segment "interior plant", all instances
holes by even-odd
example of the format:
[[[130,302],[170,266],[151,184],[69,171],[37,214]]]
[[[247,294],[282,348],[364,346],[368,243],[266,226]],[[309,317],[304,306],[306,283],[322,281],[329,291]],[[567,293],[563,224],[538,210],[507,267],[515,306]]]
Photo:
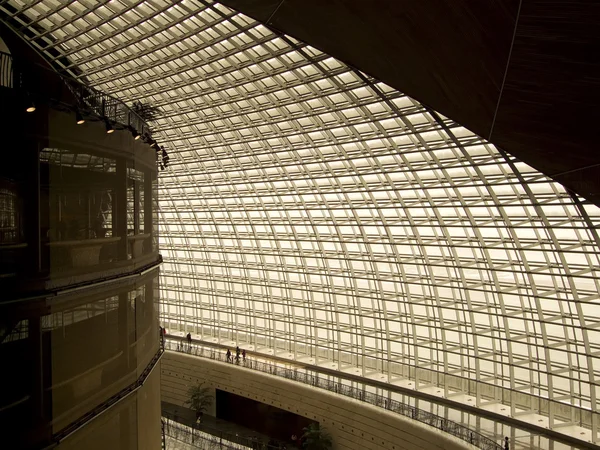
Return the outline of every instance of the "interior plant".
[[[191,406],[189,407],[196,412],[196,421],[200,421],[203,415],[213,403],[213,397],[211,393],[211,388],[207,386],[204,386],[204,382],[194,385],[190,386],[187,393],[189,398],[184,404]]]
[[[302,448],[309,450],[329,450],[332,446],[332,439],[329,433],[324,429],[320,427],[319,423],[312,423],[303,429],[302,442]]]
[[[148,122],[156,120],[162,112],[159,107],[153,106],[148,103],[144,103],[140,101],[137,101],[132,104],[131,109],[137,114],[146,122]]]

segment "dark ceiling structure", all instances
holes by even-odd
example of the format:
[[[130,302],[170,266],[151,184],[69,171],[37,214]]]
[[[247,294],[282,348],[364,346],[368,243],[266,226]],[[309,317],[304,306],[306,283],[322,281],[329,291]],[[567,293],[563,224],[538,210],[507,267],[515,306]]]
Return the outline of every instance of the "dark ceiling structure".
[[[597,125],[600,94],[600,2],[569,0],[475,0],[424,2],[407,0],[222,0],[225,4],[274,28],[297,38],[383,81],[447,116],[544,173],[595,204],[600,206],[600,160]]]

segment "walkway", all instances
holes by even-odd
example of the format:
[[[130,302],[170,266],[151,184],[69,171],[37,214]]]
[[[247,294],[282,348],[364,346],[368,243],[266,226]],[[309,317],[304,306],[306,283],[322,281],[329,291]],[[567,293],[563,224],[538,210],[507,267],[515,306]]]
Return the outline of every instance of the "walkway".
[[[403,398],[392,391],[387,391],[387,395],[381,395],[376,392],[380,389],[386,390],[386,386],[376,380],[372,381],[370,385],[365,384],[365,380],[353,374],[341,374],[333,369],[316,367],[317,371],[309,364],[283,362],[281,358],[265,356],[261,358],[253,352],[248,352],[245,360],[241,358],[235,360],[235,345],[230,348],[217,344],[201,343],[192,338],[189,344],[184,336],[169,335],[165,344],[165,348],[215,360],[238,364],[244,367],[317,387],[378,406],[434,427],[461,439],[483,450],[502,450],[502,446],[498,443],[475,430],[459,423],[431,412],[403,402],[396,398]],[[232,355],[227,360],[226,353],[227,349],[232,350]],[[427,397],[422,392],[420,396]],[[452,411],[447,406],[446,411]]]

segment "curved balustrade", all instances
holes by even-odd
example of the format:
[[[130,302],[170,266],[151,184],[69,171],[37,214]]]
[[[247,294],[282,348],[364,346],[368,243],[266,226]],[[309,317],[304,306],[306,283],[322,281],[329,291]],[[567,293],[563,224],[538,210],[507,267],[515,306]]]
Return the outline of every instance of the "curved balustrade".
[[[404,403],[376,394],[321,377],[317,374],[312,374],[292,369],[280,367],[270,363],[248,359],[236,361],[240,366],[310,385],[353,398],[389,410],[434,427],[461,439],[481,449],[488,450],[502,450],[502,446],[481,434],[462,425],[432,413]],[[173,340],[169,339],[165,344],[165,349],[182,352],[227,363],[231,363],[223,352],[213,347],[202,347],[195,344],[190,348],[188,344],[177,339]]]
[[[283,447],[283,443],[276,445],[271,445],[262,441],[256,437],[240,435],[239,433],[226,432],[219,429],[201,424],[186,425],[179,422],[178,417],[174,414],[162,411],[162,424],[165,435],[176,440],[204,449],[243,449],[266,450],[279,450]],[[295,447],[285,445],[289,450],[296,449]]]
[[[150,139],[151,133],[149,125],[134,111],[123,102],[77,80],[36,64],[32,64],[15,58],[11,54],[0,52],[0,87],[4,87],[21,90],[28,100],[44,102],[63,109],[78,111],[87,117],[99,120],[109,120],[118,128],[126,128]]]

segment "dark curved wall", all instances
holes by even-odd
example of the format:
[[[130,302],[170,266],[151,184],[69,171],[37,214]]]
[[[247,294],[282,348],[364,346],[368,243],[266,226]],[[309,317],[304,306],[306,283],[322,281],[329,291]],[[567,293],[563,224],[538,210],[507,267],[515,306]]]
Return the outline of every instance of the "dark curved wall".
[[[146,368],[151,368],[159,351],[158,320],[158,265],[160,261],[155,236],[156,165],[154,149],[135,140],[128,130],[107,134],[104,124],[82,107],[87,122],[77,126],[74,112],[78,105],[67,86],[33,50],[4,28],[0,33],[15,60],[4,59],[0,81],[0,122],[2,163],[0,167],[0,364],[0,430],[5,448],[42,448],[56,444],[61,448],[159,449],[161,444],[160,427],[160,384],[158,372],[146,377]],[[78,224],[69,235],[59,230],[62,223]],[[24,110],[34,101],[36,108],[31,114]],[[135,392],[131,389],[143,381],[145,385]],[[124,400],[115,406],[116,397]]]
[[[600,3],[576,0],[448,0],[416,2],[411,0],[221,0],[227,5],[277,29],[308,43],[404,92],[468,128],[600,206],[600,171],[596,128],[597,108],[600,104],[600,36],[597,30],[600,19]]]

